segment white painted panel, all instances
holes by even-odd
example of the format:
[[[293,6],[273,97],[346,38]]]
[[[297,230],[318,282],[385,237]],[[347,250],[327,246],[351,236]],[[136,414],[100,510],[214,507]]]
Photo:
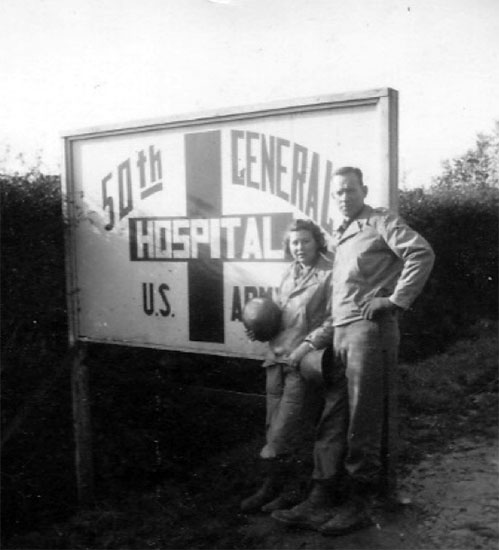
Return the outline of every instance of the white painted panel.
[[[348,164],[362,168],[369,191],[369,204],[390,207],[389,156],[380,136],[389,134],[389,117],[380,110],[378,98],[358,103],[342,96],[338,105],[330,101],[325,105],[319,99],[306,108],[249,111],[208,119],[168,122],[100,131],[66,137],[67,167],[66,178],[71,232],[68,238],[72,261],[68,262],[74,338],[85,340],[246,357],[262,357],[266,344],[248,342],[239,318],[241,308],[254,287],[260,293],[277,286],[286,265],[281,246],[286,224],[294,217],[311,217],[330,235],[335,215],[328,187],[333,170]]]

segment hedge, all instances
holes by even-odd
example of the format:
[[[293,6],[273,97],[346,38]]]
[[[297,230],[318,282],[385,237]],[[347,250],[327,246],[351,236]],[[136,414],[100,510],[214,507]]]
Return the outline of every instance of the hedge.
[[[451,341],[466,332],[468,326],[480,319],[493,319],[497,318],[498,228],[499,188],[489,187],[481,189],[465,188],[426,191],[419,189],[400,192],[400,213],[412,227],[421,233],[432,245],[437,256],[433,273],[423,293],[402,320],[402,330],[405,337],[402,342],[402,356],[427,355],[443,349]],[[1,342],[5,361],[16,361],[30,341],[43,348],[60,349],[66,341],[66,307],[64,293],[64,250],[59,177],[36,173],[25,176],[1,176],[2,248],[1,278],[2,328]]]

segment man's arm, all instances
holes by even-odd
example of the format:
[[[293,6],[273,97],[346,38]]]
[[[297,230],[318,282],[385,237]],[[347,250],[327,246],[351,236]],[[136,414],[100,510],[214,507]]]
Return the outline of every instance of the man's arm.
[[[386,298],[378,298],[372,299],[379,301],[385,309],[394,308],[408,309],[415,299],[421,292],[431,272],[434,263],[435,255],[429,243],[418,233],[411,228],[398,216],[390,213],[384,215],[376,227],[388,246],[403,262],[403,267],[392,294]]]
[[[325,295],[324,299],[326,304],[324,319],[321,325],[309,333],[305,339],[305,343],[308,343],[310,351],[314,349],[321,349],[331,345],[334,331],[332,316],[332,272],[327,276]]]

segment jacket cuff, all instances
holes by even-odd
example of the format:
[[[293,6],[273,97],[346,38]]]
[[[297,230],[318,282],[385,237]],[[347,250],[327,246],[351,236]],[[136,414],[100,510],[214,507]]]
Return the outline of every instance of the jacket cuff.
[[[310,338],[307,338],[303,341],[308,344],[311,350],[312,351],[317,349],[316,347]]]
[[[393,297],[389,297],[388,300],[398,308],[399,308],[405,311],[406,310],[411,306],[409,305],[403,304],[398,300],[394,299]]]

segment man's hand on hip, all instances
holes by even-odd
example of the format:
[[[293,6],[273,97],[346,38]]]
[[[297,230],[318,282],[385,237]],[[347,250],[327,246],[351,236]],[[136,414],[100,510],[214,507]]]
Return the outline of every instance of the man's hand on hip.
[[[381,297],[377,297],[372,299],[368,302],[362,306],[361,312],[363,317],[368,320],[372,320],[378,315],[384,312],[393,311],[397,310],[399,308],[387,298]]]

